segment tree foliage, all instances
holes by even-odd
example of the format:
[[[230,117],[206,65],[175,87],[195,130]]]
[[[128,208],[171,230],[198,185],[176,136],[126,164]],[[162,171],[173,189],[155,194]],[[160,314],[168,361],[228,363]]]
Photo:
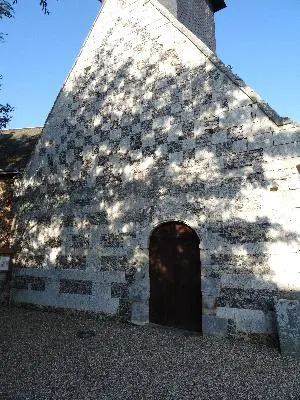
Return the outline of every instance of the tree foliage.
[[[10,18],[13,17],[14,13],[14,9],[12,5],[17,4],[18,0],[9,1],[5,0],[0,0],[0,19],[2,19],[4,17]],[[45,14],[49,14],[48,5],[48,1],[46,0],[39,0],[39,3],[42,9],[42,10]]]
[[[7,1],[0,0],[0,19],[3,19],[4,17],[9,18],[13,17],[14,13],[14,10],[11,4]],[[4,39],[4,35],[1,31],[0,33],[0,41],[3,41]]]
[[[46,0],[39,0],[39,2],[43,12],[45,13],[43,14],[49,14],[48,5],[48,1]],[[13,3],[14,4],[15,4],[19,1],[18,0],[14,0]]]
[[[14,109],[13,107],[8,104],[2,105],[4,104],[0,104],[0,129],[6,128],[7,124],[8,124],[12,117],[11,114]]]
[[[12,6],[8,1],[0,0],[0,19],[2,19],[4,17],[10,18],[13,17],[14,11],[13,7]]]
[[[11,113],[13,112],[14,108],[8,104],[7,103],[5,104],[0,104],[0,129],[6,128],[7,125],[11,119],[12,118]],[[0,74],[0,79],[1,81],[2,77]],[[0,84],[0,91],[1,89],[1,82]]]

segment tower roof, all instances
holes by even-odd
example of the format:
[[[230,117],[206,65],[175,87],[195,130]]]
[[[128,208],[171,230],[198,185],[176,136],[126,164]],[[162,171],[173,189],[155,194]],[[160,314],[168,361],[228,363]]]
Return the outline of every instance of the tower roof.
[[[209,0],[209,2],[211,5],[213,11],[216,12],[226,7],[226,4],[224,0]]]

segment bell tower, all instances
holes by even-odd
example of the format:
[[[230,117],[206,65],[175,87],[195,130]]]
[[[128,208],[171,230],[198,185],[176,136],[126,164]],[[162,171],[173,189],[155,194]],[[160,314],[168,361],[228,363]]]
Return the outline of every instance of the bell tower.
[[[226,7],[225,0],[159,0],[163,6],[164,6],[184,25],[204,42],[212,51],[216,52],[215,26],[214,21],[214,13]]]

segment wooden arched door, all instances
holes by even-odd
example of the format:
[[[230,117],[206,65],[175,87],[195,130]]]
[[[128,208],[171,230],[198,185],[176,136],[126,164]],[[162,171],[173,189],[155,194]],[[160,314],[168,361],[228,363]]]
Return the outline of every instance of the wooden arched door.
[[[149,253],[150,259],[150,293],[149,312],[150,322],[197,331],[201,331],[202,304],[201,299],[201,275],[199,245],[199,240],[194,230],[182,223],[178,222],[169,222],[158,226],[153,232],[150,239]]]

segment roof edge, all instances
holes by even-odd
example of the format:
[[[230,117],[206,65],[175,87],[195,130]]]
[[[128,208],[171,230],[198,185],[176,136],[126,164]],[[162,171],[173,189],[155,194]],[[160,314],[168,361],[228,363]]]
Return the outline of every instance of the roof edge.
[[[18,130],[33,129],[41,129],[44,127],[42,126],[35,126],[33,127],[16,128],[10,128],[0,129],[0,132],[11,130]]]

